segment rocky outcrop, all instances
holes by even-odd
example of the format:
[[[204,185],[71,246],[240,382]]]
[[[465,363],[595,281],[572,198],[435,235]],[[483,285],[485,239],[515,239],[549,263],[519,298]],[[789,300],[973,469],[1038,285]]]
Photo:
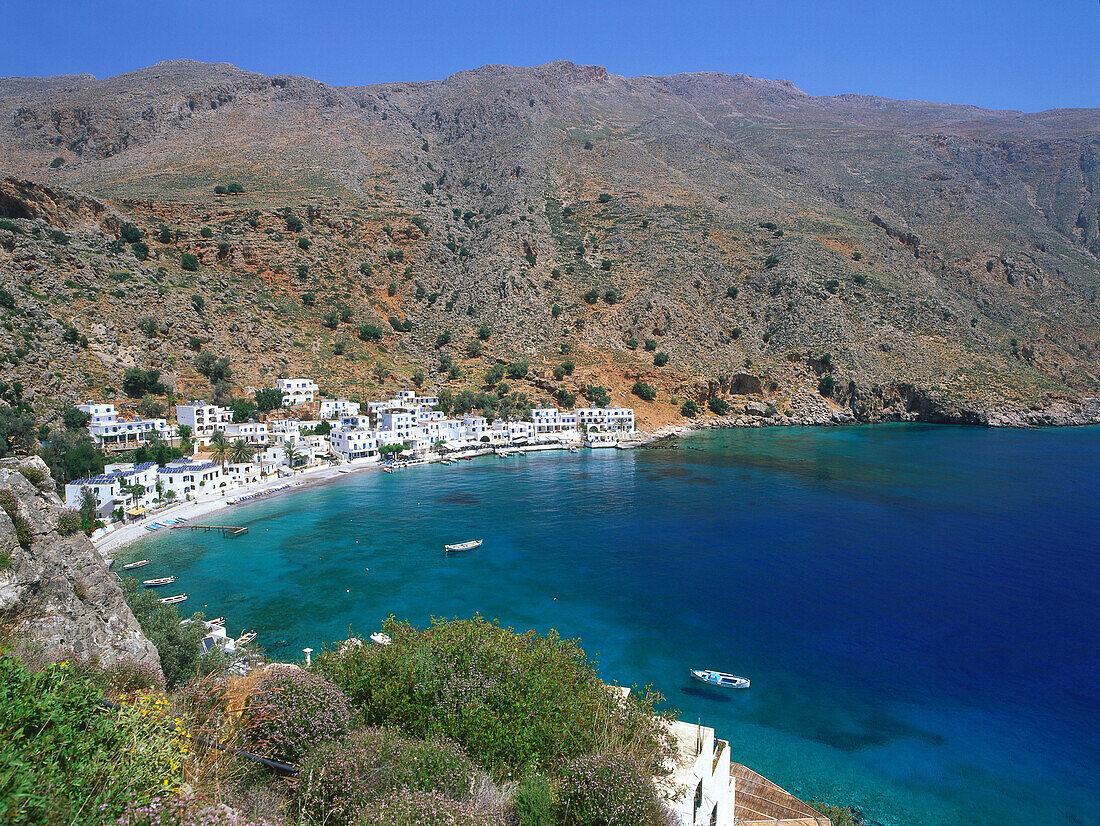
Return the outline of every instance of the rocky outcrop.
[[[160,668],[157,649],[144,635],[125,600],[117,578],[109,572],[99,553],[79,530],[70,534],[63,504],[54,491],[54,485],[46,466],[39,458],[0,461],[0,617],[13,626],[16,635],[39,643],[48,651],[71,653],[82,658],[95,656],[105,664],[128,660]]]

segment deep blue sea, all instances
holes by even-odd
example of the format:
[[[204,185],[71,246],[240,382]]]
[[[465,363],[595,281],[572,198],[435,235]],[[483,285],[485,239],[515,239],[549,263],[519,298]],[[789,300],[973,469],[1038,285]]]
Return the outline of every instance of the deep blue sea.
[[[508,625],[578,637],[607,680],[656,687],[685,720],[701,720],[731,742],[733,756],[801,797],[859,806],[870,819],[885,824],[1100,824],[1100,428],[1023,431],[919,425],[879,425],[874,427],[730,430],[692,435],[672,450],[553,452],[412,469],[389,475],[371,471],[219,514],[212,522],[250,525],[250,534],[235,538],[184,531],[148,538],[119,560],[150,556],[149,576],[175,574],[191,599],[180,608],[228,616],[231,634],[254,628],[267,652],[287,660],[354,632],[373,632],[390,613],[423,625],[433,617],[484,615]],[[690,666],[727,670],[752,678],[749,691],[711,690],[687,678]],[[442,545],[473,538],[486,540],[478,551],[446,557]]]

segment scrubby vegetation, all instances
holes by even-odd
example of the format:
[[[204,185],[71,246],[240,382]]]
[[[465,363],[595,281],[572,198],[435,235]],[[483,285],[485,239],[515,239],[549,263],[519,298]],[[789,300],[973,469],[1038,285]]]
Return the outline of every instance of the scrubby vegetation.
[[[662,699],[646,688],[625,699],[607,687],[576,642],[529,632],[521,634],[481,619],[437,621],[424,630],[391,619],[384,625],[394,644],[382,648],[353,639],[319,656],[310,670],[291,665],[261,666],[251,674],[236,671],[216,656],[204,664],[172,605],[151,609],[133,583],[127,589],[139,621],[173,671],[168,690],[155,670],[124,663],[105,668],[92,661],[31,655],[28,664],[0,646],[0,823],[81,823],[96,826],[316,826],[444,824],[448,826],[651,826],[669,823],[652,777],[661,772],[673,746],[654,706]],[[210,748],[215,741],[232,750],[292,763],[298,771],[283,779],[246,758]],[[195,652],[185,663],[179,659],[183,650]],[[101,698],[118,705],[104,710]]]

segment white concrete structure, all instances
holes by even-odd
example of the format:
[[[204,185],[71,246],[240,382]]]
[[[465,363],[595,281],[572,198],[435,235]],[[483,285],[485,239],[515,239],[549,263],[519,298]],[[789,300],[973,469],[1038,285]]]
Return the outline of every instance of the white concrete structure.
[[[157,470],[157,479],[163,494],[173,491],[176,498],[186,498],[190,495],[210,494],[227,487],[228,483],[223,476],[221,466],[212,462],[195,463],[186,459],[178,459]]]
[[[193,438],[200,443],[206,443],[215,431],[224,430],[226,426],[232,424],[233,414],[231,410],[215,405],[198,402],[193,402],[189,405],[176,405],[176,418],[179,425],[184,425],[191,428]]]
[[[360,404],[346,399],[322,399],[319,404],[319,417],[323,420],[333,420],[348,417],[357,416],[360,409]]]
[[[730,775],[730,749],[727,741],[716,738],[714,729],[681,721],[673,721],[669,727],[678,747],[679,756],[670,776],[659,781],[671,790],[683,790],[681,795],[672,801],[674,814],[681,826],[732,826],[735,822],[735,786]]]
[[[117,412],[113,404],[97,404],[90,401],[84,404],[76,405],[76,408],[92,416],[89,424],[99,424],[107,422],[114,422],[117,418]]]
[[[266,443],[269,439],[268,424],[251,421],[243,423],[230,423],[224,426],[224,435],[229,440],[242,439],[250,445],[261,445]]]
[[[89,423],[88,432],[98,447],[105,449],[124,450],[148,444],[156,439],[166,440],[172,436],[166,420],[162,418],[125,420],[117,418],[113,421],[106,421],[99,423]]]
[[[79,509],[83,489],[88,488],[96,497],[96,517],[108,517],[119,506],[129,509],[149,507],[156,496],[156,465],[153,461],[139,464],[123,463],[107,465],[103,474],[95,477],[74,480],[65,486],[65,503],[68,508]],[[144,488],[144,493],[136,494],[122,490],[124,486],[131,489],[139,485]]]
[[[614,406],[603,408],[577,408],[574,412],[576,416],[576,427],[632,435],[636,430],[633,409]]]
[[[283,391],[283,405],[291,407],[314,401],[318,393],[318,385],[310,379],[294,378],[282,378],[276,380],[276,389]]]
[[[378,455],[378,445],[374,433],[369,430],[335,430],[329,434],[329,441],[333,452],[347,462],[363,459],[376,459]]]

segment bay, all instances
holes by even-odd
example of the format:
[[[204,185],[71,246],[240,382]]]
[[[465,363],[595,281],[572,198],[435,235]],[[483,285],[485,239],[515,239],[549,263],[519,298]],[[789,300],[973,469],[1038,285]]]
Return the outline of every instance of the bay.
[[[181,530],[144,539],[119,560],[149,556],[158,575],[175,574],[191,598],[182,608],[227,616],[232,634],[255,629],[264,648],[277,658],[301,658],[300,650],[376,630],[389,614],[423,625],[436,617],[483,615],[515,627],[578,637],[607,680],[655,687],[684,718],[710,725],[731,742],[732,756],[800,796],[859,806],[880,824],[961,824],[1090,823],[1100,818],[1100,604],[1100,428],[1018,431],[903,424],[844,428],[726,430],[694,434],[672,450],[554,452],[412,469],[393,474],[369,472],[218,514],[218,521],[250,526],[250,533],[233,539]],[[689,681],[692,666],[728,670],[752,678],[751,690],[722,693]],[[484,547],[464,555],[443,555],[443,544],[483,537]]]

